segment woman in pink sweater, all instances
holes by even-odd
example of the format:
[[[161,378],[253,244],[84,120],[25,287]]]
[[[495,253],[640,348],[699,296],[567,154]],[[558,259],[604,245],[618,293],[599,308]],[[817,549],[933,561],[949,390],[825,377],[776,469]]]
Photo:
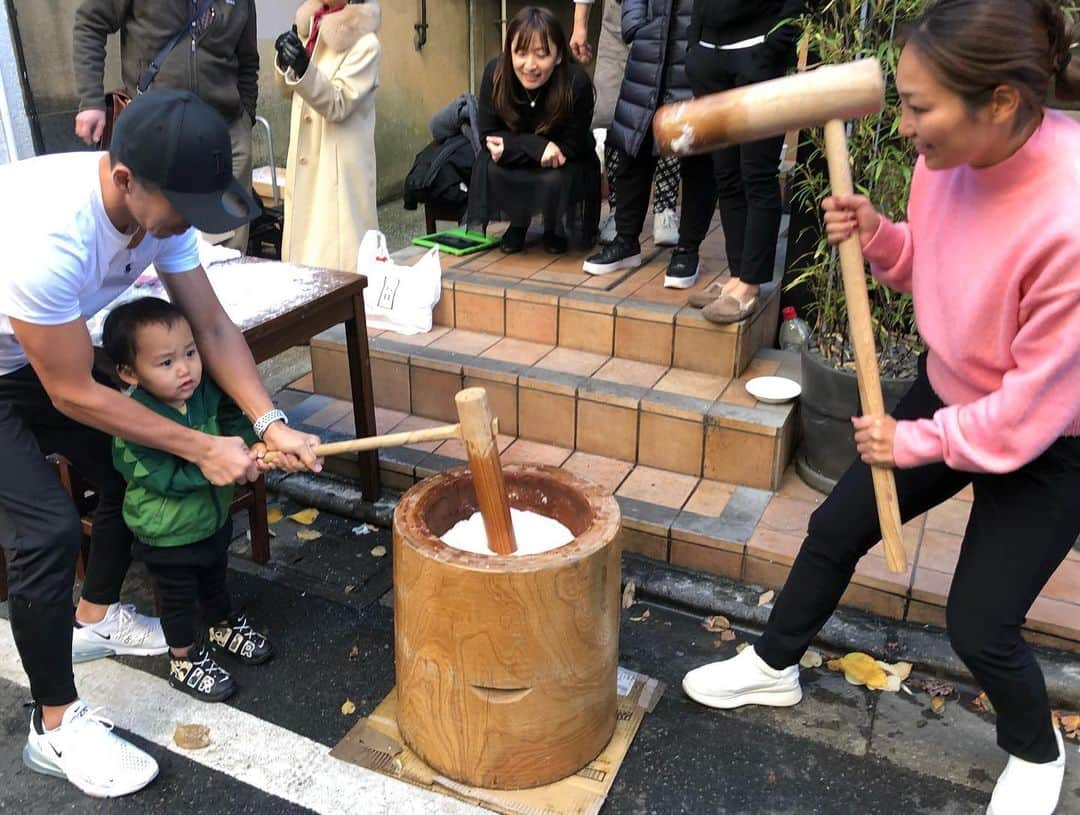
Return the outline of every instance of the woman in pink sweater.
[[[936,0],[914,24],[898,64],[897,85],[902,103],[901,132],[914,141],[920,155],[913,175],[907,223],[891,223],[860,195],[823,201],[828,238],[834,244],[857,232],[875,278],[913,295],[918,328],[928,348],[915,383],[892,415],[853,418],[859,457],[810,520],[808,534],[761,639],[736,657],[693,670],[683,680],[687,695],[708,706],[730,708],[745,704],[795,705],[801,698],[797,662],[845,591],[858,561],[880,538],[869,465],[894,466],[902,516],[906,522],[973,484],[974,501],[948,599],[947,624],[952,645],[996,708],[998,744],[1010,755],[991,798],[990,813],[1052,813],[1059,797],[1065,762],[1061,736],[1052,725],[1043,675],[1019,632],[1029,608],[1080,535],[1080,329],[1080,124],[1044,107],[1052,81],[1073,86],[1077,65],[1069,66],[1069,48],[1076,40],[1056,0]]]

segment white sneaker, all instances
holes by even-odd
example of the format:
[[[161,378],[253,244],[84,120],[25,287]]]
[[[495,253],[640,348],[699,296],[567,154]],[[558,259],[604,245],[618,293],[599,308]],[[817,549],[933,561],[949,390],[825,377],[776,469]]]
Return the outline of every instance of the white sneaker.
[[[166,653],[168,648],[159,619],[139,614],[132,605],[116,603],[110,605],[102,621],[91,624],[75,624],[72,641],[72,663],[80,663],[114,655],[152,656]]]
[[[614,209],[612,209],[608,217],[601,226],[597,238],[598,243],[604,245],[610,244],[615,240],[617,233],[617,229]]]
[[[666,209],[654,214],[653,239],[655,246],[677,246],[679,239],[679,220],[676,211],[671,209]]]
[[[1065,751],[1062,737],[1058,728],[1054,725],[1054,733],[1058,747],[1059,757],[1051,763],[1035,764],[1011,755],[995,786],[990,803],[986,811],[988,815],[1049,815],[1054,812],[1059,799],[1065,768]]]
[[[706,706],[722,709],[729,709],[748,704],[753,704],[783,707],[797,704],[802,698],[798,664],[778,671],[770,667],[757,654],[751,645],[733,658],[708,664],[688,672],[683,679],[683,689],[690,698]]]
[[[23,752],[23,762],[33,771],[65,779],[90,796],[102,798],[120,797],[140,790],[157,776],[159,767],[152,757],[112,732],[112,722],[100,717],[82,701],[75,701],[65,712],[60,726],[51,731],[41,732],[40,715],[36,709],[31,715],[30,731]]]

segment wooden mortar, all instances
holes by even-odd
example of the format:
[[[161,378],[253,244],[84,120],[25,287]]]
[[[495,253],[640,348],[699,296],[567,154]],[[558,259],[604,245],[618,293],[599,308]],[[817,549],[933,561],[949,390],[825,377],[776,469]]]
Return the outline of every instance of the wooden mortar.
[[[619,507],[613,497],[561,470],[533,465],[509,465],[504,474],[510,505],[558,519],[576,535],[572,543],[545,553],[520,557],[476,554],[448,547],[439,537],[479,508],[469,471],[460,467],[415,484],[401,499],[394,515],[394,590],[398,725],[406,744],[438,772],[460,782],[479,787],[509,789],[539,786],[572,775],[594,759],[608,743],[615,728],[620,595]]]

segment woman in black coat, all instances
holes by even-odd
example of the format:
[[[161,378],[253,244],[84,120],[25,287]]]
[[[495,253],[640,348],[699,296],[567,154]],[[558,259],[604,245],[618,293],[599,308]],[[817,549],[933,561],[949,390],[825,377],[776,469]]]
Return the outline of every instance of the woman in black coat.
[[[586,73],[572,60],[563,29],[548,9],[525,7],[512,18],[501,55],[486,66],[478,99],[480,129],[485,148],[475,162],[470,187],[467,223],[473,228],[484,228],[490,221],[507,220],[511,223],[502,238],[501,249],[508,253],[521,252],[531,217],[541,214],[544,223],[543,246],[548,253],[557,254],[567,251],[568,239],[581,246],[593,245],[599,216],[599,163],[590,126],[594,107],[594,88]]]
[[[723,149],[710,155],[683,159],[684,198],[718,200],[731,276],[728,282],[710,287],[701,299],[691,296],[690,304],[702,308],[705,318],[718,323],[736,323],[754,314],[760,285],[772,281],[781,210],[778,175],[783,135]],[[687,56],[686,71],[695,97],[781,77],[794,62],[798,29],[790,22],[805,12],[806,0],[696,0],[691,35],[694,44]],[[712,207],[694,209],[701,217],[682,217],[679,242],[697,248],[706,235],[712,212]]]

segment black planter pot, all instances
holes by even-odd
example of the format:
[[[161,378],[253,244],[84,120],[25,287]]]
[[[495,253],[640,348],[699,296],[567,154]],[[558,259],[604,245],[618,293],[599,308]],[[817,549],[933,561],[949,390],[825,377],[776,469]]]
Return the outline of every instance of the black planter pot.
[[[804,348],[801,355],[801,381],[800,416],[802,442],[796,457],[796,469],[802,479],[816,490],[828,493],[857,456],[850,418],[861,414],[857,380],[854,371],[834,368],[817,353]],[[913,378],[893,379],[882,377],[881,382],[885,409],[890,412],[913,383]]]

